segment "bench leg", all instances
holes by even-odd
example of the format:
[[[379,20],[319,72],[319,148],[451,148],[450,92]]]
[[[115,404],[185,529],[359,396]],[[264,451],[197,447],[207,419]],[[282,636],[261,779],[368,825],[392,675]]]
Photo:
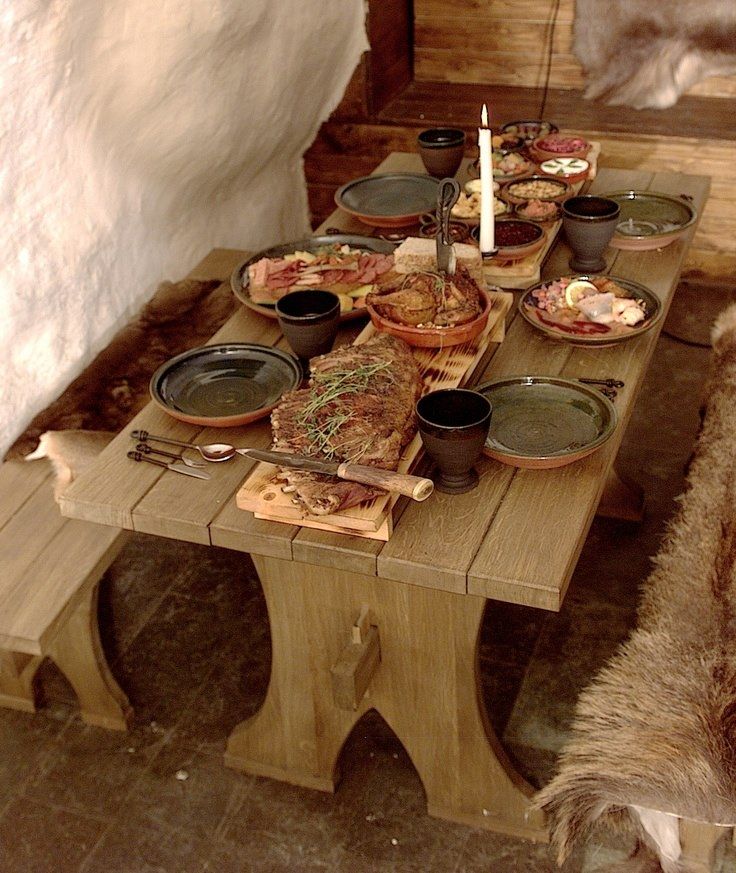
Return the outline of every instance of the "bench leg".
[[[41,657],[4,650],[0,650],[0,706],[28,712],[36,712],[36,704],[32,684],[35,673],[42,661]]]
[[[54,638],[47,653],[70,682],[79,700],[82,718],[88,724],[113,729],[126,730],[133,713],[126,696],[110,672],[100,641],[97,618],[98,584],[95,584]]]
[[[691,873],[713,873],[715,857],[715,846],[728,829],[714,825],[688,820],[680,819],[680,837],[682,849],[681,861],[686,862]]]

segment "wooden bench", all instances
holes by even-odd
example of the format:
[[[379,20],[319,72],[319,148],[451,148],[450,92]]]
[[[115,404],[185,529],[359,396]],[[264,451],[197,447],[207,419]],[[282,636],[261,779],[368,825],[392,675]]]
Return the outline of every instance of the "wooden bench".
[[[125,731],[133,712],[127,699],[110,672],[100,643],[97,620],[98,582],[131,534],[122,530],[63,518],[53,497],[54,476],[49,461],[8,461],[0,465],[0,705],[33,713],[37,709],[32,680],[45,657],[51,659],[66,677],[77,695],[85,723]]]

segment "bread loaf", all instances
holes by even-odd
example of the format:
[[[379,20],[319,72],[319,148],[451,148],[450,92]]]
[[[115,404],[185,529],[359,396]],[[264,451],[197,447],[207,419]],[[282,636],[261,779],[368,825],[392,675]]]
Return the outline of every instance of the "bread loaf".
[[[394,250],[394,267],[395,271],[402,274],[419,271],[437,271],[436,246],[436,241],[432,239],[409,237]],[[477,247],[467,244],[455,243],[453,246],[458,264],[462,264],[468,271],[472,277],[481,287],[485,288],[482,269],[482,258]]]

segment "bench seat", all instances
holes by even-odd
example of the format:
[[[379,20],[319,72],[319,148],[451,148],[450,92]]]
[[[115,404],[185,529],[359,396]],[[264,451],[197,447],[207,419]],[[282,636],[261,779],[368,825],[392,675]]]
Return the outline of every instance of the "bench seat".
[[[110,672],[100,643],[97,620],[98,582],[131,534],[119,529],[62,518],[53,495],[54,476],[48,460],[27,462],[12,460],[0,464],[0,705],[31,712],[37,709],[32,681],[43,659],[50,658],[69,681],[79,700],[82,718],[89,724],[125,731],[133,713],[127,699]]]

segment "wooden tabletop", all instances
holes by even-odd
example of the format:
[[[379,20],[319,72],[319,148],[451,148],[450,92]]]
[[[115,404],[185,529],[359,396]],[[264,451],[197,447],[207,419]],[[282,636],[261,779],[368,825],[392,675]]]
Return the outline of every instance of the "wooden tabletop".
[[[640,337],[611,348],[589,349],[552,341],[532,327],[512,309],[505,341],[493,347],[489,364],[477,375],[477,383],[510,375],[611,376],[625,381],[615,401],[620,423],[612,439],[587,459],[557,470],[519,470],[484,457],[479,463],[480,483],[476,490],[459,496],[436,493],[422,504],[405,500],[395,529],[388,543],[261,520],[236,507],[234,496],[254,462],[244,458],[209,466],[211,481],[195,480],[126,459],[131,446],[130,431],[136,428],[202,443],[227,441],[239,446],[269,446],[271,429],[267,420],[241,428],[205,429],[175,421],[151,404],[105,449],[95,464],[66,490],[61,504],[64,515],[142,532],[372,575],[392,580],[555,610],[560,606],[619,447],[664,320]],[[643,283],[658,295],[667,311],[694,228],[685,237],[659,251],[639,252],[608,251],[610,274]],[[690,195],[700,213],[709,191],[708,177],[661,172],[601,169],[590,190],[598,193],[631,188]],[[287,347],[276,322],[242,307],[213,338],[212,342],[247,341]],[[246,253],[218,248],[193,269],[190,276],[226,279]],[[543,278],[569,273],[567,246],[559,241],[543,266]],[[422,171],[417,155],[394,153],[377,168],[377,172]],[[366,235],[366,226],[338,210],[323,225]],[[350,322],[339,341],[346,342],[361,328],[362,322]]]

